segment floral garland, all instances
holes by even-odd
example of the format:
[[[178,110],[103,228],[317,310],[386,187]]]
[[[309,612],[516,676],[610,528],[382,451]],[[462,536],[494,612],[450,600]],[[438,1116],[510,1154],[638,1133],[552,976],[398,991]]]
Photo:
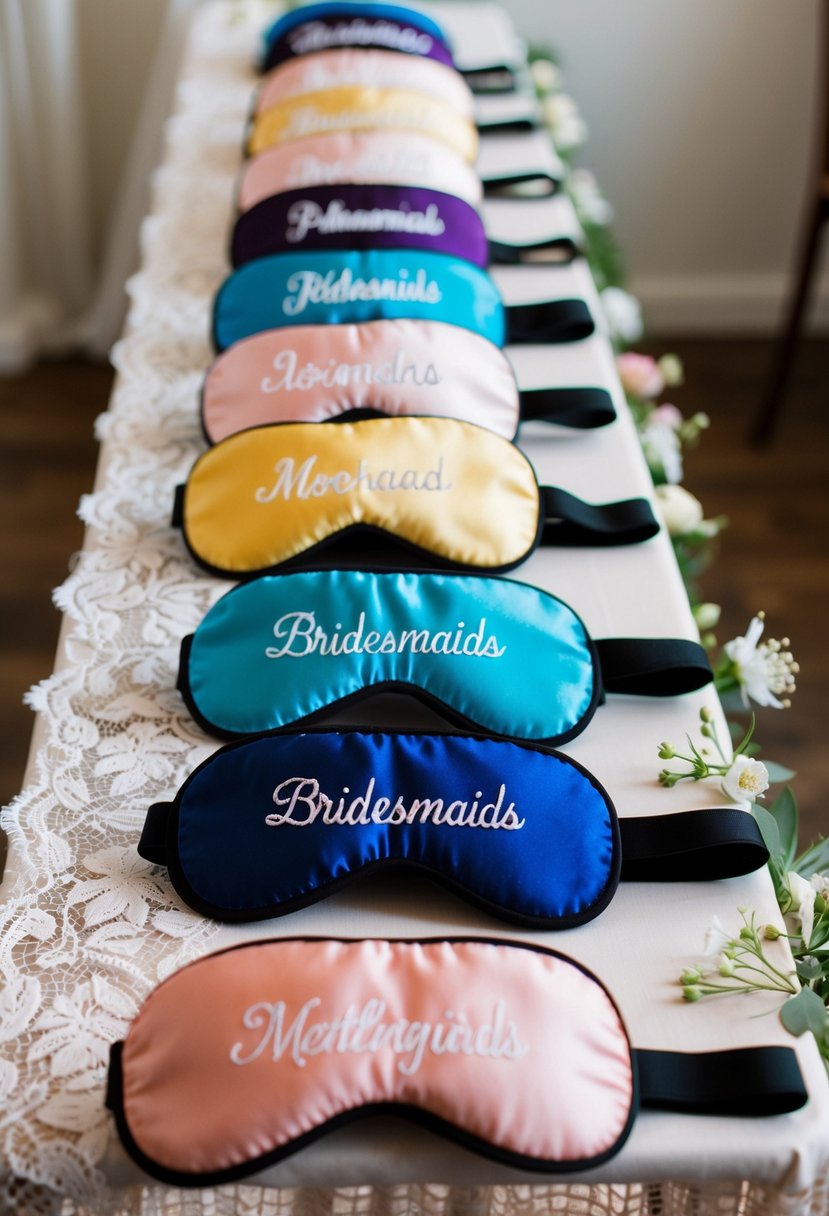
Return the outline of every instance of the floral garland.
[[[573,157],[587,139],[588,129],[573,99],[563,91],[561,70],[547,49],[530,50],[530,70],[544,122],[565,168],[563,187],[571,198],[585,234],[585,254],[595,279],[617,354],[617,368],[655,487],[658,507],[672,542],[702,641],[712,655],[716,689],[727,705],[738,694],[743,707],[789,709],[798,670],[787,638],[761,641],[765,625],[763,612],[752,618],[745,635],[728,641],[717,654],[713,629],[719,620],[720,606],[700,601],[695,580],[714,558],[717,536],[728,523],[724,516],[706,520],[701,503],[683,487],[683,447],[695,445],[711,422],[703,412],[686,419],[673,403],[657,402],[666,389],[683,384],[681,360],[669,353],[658,360],[628,349],[644,335],[639,302],[625,290],[623,264],[611,230],[613,211],[590,171],[573,166]],[[829,1070],[829,839],[820,839],[798,854],[798,807],[788,782],[796,775],[777,762],[759,761],[753,714],[747,731],[730,722],[729,729],[736,742],[720,739],[711,711],[701,710],[697,744],[689,733],[685,752],[667,741],[658,745],[658,758],[682,766],[662,769],[657,778],[668,789],[683,780],[717,779],[727,798],[753,812],[770,855],[769,867],[787,932],[772,924],[758,925],[755,912],[739,908],[740,926],[731,933],[715,918],[705,937],[702,959],[678,978],[684,1000],[695,1002],[704,997],[772,990],[785,998],[780,1010],[781,1023],[795,1036],[811,1030]],[[766,950],[781,938],[787,939],[795,966],[776,965]],[[759,802],[773,784],[783,786],[767,808]]]

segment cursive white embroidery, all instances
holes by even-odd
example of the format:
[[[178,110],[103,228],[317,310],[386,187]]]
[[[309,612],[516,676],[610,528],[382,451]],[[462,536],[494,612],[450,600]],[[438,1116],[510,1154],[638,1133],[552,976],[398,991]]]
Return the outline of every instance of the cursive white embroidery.
[[[290,777],[281,782],[273,791],[272,800],[281,809],[264,817],[267,826],[308,827],[320,817],[323,824],[345,826],[424,824],[457,828],[520,830],[527,821],[519,816],[512,801],[505,806],[506,786],[501,784],[494,801],[482,802],[483,790],[476,790],[472,799],[406,798],[402,795],[375,796],[376,779],[372,776],[362,794],[352,797],[350,787],[344,786],[337,800],[322,792],[316,777]]]
[[[423,103],[410,104],[396,99],[395,104],[387,109],[376,108],[370,111],[356,110],[340,110],[333,112],[321,110],[312,105],[299,106],[287,115],[282,134],[283,139],[299,138],[317,133],[358,128],[382,129],[387,128],[434,132],[436,124],[434,117],[428,108],[424,108]]]
[[[301,55],[334,47],[354,45],[377,45],[412,54],[426,56],[432,48],[433,40],[430,36],[411,27],[402,27],[398,24],[382,21],[368,22],[361,18],[330,26],[318,21],[303,23],[295,33],[288,35],[289,45],[294,54]]]
[[[385,232],[435,236],[443,234],[446,228],[436,204],[430,202],[425,211],[412,210],[403,205],[398,209],[386,208],[348,209],[342,199],[331,200],[325,210],[314,200],[304,199],[291,204],[287,216],[286,240],[299,245],[313,230],[325,235],[356,232]]]
[[[286,294],[282,303],[283,312],[290,316],[301,314],[310,305],[322,305],[383,300],[411,303],[438,304],[443,298],[437,281],[428,279],[426,269],[420,268],[412,280],[407,269],[399,269],[397,279],[372,277],[368,279],[357,278],[348,266],[338,273],[333,269],[324,274],[311,270],[296,271],[286,281]]]
[[[284,614],[274,623],[273,632],[280,645],[266,647],[265,654],[268,659],[299,658],[315,653],[325,657],[346,654],[382,654],[423,653],[476,657],[501,658],[507,646],[499,646],[495,635],[486,635],[486,617],[481,617],[475,630],[467,630],[464,621],[458,621],[455,629],[432,632],[427,629],[404,629],[397,633],[389,630],[382,634],[376,630],[365,631],[366,613],[361,611],[355,628],[344,633],[339,621],[330,633],[317,626],[315,613],[300,610]]]
[[[287,1001],[257,1002],[246,1010],[242,1018],[244,1029],[259,1032],[259,1040],[250,1047],[238,1040],[231,1048],[229,1058],[235,1065],[247,1065],[259,1058],[270,1042],[272,1062],[277,1063],[287,1054],[296,1067],[306,1067],[308,1057],[322,1055],[377,1054],[386,1050],[399,1057],[395,1066],[402,1075],[412,1076],[419,1070],[427,1053],[434,1055],[464,1055],[487,1059],[519,1060],[529,1054],[530,1047],[523,1042],[515,1022],[507,1019],[505,1000],[495,1002],[489,1021],[473,1023],[464,1011],[445,1010],[442,1021],[419,1021],[401,1017],[385,1023],[386,1001],[371,997],[360,1007],[352,1004],[339,1016],[311,1020],[311,1013],[322,1006],[321,998],[312,997],[303,1004],[289,1023]]]
[[[398,179],[411,180],[412,184],[417,184],[422,178],[431,174],[431,159],[422,153],[412,153],[402,149],[364,153],[356,158],[354,164],[347,158],[328,161],[310,154],[298,154],[290,163],[285,182],[286,186],[296,188],[326,184],[335,184],[344,180],[359,180],[364,177],[385,182],[393,182]]]
[[[289,348],[281,351],[273,358],[273,368],[277,375],[262,378],[259,388],[262,393],[273,394],[283,391],[307,391],[319,386],[330,388],[337,386],[414,384],[419,387],[440,385],[443,378],[432,363],[418,364],[402,350],[398,350],[389,361],[373,364],[368,362],[358,363],[338,362],[336,358],[330,358],[325,366],[309,361],[298,368],[296,351]]]
[[[286,502],[293,497],[303,500],[313,497],[321,497],[330,492],[341,496],[362,488],[372,492],[418,491],[427,492],[447,492],[454,483],[444,480],[443,456],[434,468],[424,472],[413,469],[398,470],[385,468],[372,472],[365,459],[360,461],[355,472],[343,469],[332,474],[314,473],[317,456],[310,456],[297,469],[293,457],[282,458],[275,466],[276,479],[272,487],[260,486],[254,492],[255,502],[268,504],[281,495]]]

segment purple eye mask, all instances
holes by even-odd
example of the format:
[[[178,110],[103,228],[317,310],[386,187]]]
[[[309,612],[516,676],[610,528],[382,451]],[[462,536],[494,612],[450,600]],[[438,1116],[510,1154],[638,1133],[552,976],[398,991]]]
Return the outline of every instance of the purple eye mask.
[[[231,242],[231,260],[234,267],[270,255],[288,251],[319,250],[407,249],[446,254],[485,268],[490,262],[507,263],[536,260],[570,260],[578,253],[571,234],[555,234],[527,244],[488,240],[481,217],[470,204],[451,194],[420,187],[346,183],[332,186],[307,187],[288,191],[263,199],[236,219]]]

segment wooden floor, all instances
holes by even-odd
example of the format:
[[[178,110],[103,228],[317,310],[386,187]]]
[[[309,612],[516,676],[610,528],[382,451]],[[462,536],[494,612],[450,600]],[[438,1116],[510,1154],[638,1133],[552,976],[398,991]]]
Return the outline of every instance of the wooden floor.
[[[750,615],[765,608],[771,635],[789,635],[803,672],[791,711],[761,711],[757,734],[767,755],[799,771],[795,786],[803,809],[802,839],[829,831],[824,791],[829,790],[829,651],[823,633],[829,622],[829,341],[805,344],[779,436],[770,449],[760,452],[747,445],[746,433],[761,390],[769,346],[761,342],[680,341],[660,344],[657,353],[673,348],[685,359],[688,385],[675,391],[675,401],[686,414],[705,409],[713,423],[699,450],[688,458],[686,486],[702,500],[708,515],[725,514],[731,519],[717,561],[703,580],[704,595],[723,604],[722,641],[744,631]],[[91,489],[97,453],[92,433],[94,417],[106,407],[112,374],[104,367],[74,361],[44,365],[20,378],[0,380],[0,562],[5,573],[0,588],[0,804],[20,789],[32,725],[32,713],[20,703],[25,689],[50,673],[60,621],[49,594],[65,575],[73,553],[82,545],[82,528],[74,513],[80,495]]]

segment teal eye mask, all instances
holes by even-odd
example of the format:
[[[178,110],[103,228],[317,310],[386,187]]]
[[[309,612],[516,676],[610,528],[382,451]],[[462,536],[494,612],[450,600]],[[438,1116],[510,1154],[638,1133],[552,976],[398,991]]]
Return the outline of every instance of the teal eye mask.
[[[703,647],[686,639],[591,639],[582,621],[568,605],[541,589],[512,580],[453,574],[321,570],[267,577],[239,585],[217,602],[182,646],[179,687],[193,716],[208,731],[228,738],[308,722],[376,693],[402,690],[434,708],[449,722],[507,737],[559,744],[582,733],[607,691],[666,697],[700,688],[713,678]]]

